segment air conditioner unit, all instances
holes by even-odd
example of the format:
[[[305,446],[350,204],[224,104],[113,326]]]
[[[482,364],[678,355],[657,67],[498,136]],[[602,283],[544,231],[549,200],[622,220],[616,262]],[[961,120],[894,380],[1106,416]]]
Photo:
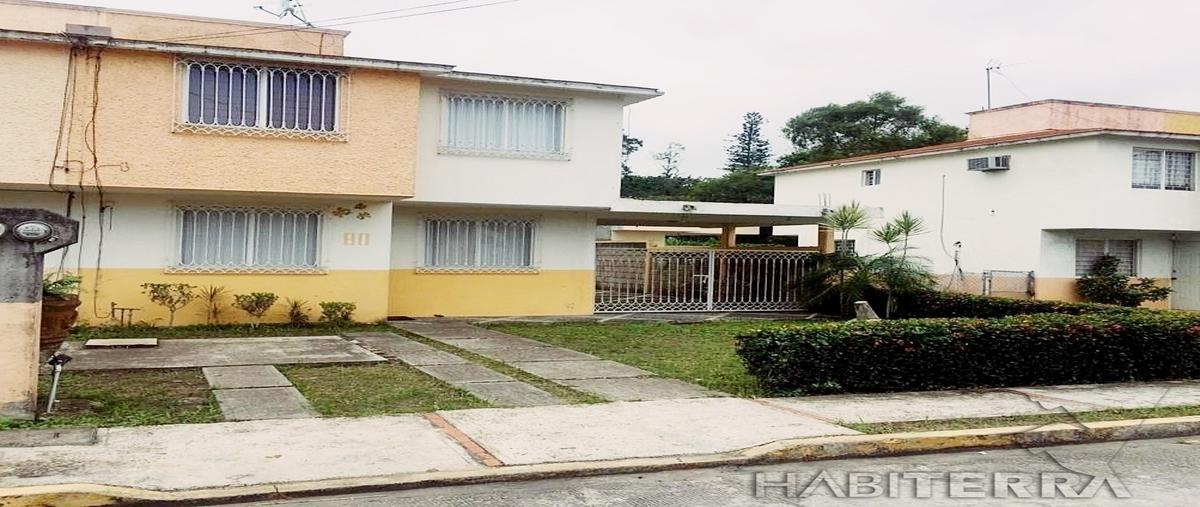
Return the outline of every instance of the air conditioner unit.
[[[981,157],[968,159],[968,170],[977,171],[1000,171],[1010,169],[1010,155],[1002,155],[1004,156]]]

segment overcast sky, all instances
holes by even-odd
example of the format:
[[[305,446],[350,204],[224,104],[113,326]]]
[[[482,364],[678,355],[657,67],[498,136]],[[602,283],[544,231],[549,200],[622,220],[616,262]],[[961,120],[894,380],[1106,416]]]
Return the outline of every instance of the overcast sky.
[[[672,141],[685,145],[682,173],[703,177],[719,174],[728,137],[738,130],[743,113],[757,110],[766,116],[776,156],[790,150],[780,130],[787,119],[810,107],[859,100],[876,91],[891,90],[949,122],[965,126],[966,113],[985,104],[985,68],[989,60],[1001,62],[1003,76],[993,78],[993,106],[1046,98],[1063,98],[1200,111],[1195,23],[1200,17],[1200,2],[1185,0],[902,0],[520,0],[504,5],[338,27],[352,31],[346,45],[348,55],[455,64],[464,70],[657,87],[667,95],[628,108],[626,128],[647,145],[632,162],[637,173],[652,174],[659,172],[650,155]],[[275,0],[77,0],[84,4],[261,21],[277,21],[252,6],[279,3]],[[447,0],[304,0],[310,21],[443,2]],[[471,0],[441,8],[487,3],[497,0]]]

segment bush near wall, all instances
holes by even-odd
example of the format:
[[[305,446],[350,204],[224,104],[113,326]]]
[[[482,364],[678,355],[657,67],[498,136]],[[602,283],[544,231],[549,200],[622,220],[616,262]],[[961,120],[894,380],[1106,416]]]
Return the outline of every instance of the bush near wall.
[[[1028,300],[935,291],[924,291],[900,295],[897,306],[892,318],[944,318],[955,317],[988,318],[1045,313],[1076,315],[1103,313],[1128,313],[1134,311],[1146,311],[1111,305],[1088,303],[1074,303],[1058,301]]]
[[[738,337],[737,352],[764,389],[777,394],[832,392],[869,392],[1091,383],[1200,378],[1200,315],[1171,312],[1126,312],[1085,315],[1042,314],[991,319],[918,319],[819,324],[768,329]]]

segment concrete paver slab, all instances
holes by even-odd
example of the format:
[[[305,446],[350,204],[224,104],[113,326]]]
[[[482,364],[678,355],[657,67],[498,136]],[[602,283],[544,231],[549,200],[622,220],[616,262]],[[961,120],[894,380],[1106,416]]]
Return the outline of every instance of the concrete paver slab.
[[[116,338],[114,339],[89,339],[84,344],[84,348],[124,347],[153,347],[158,346],[158,338]]]
[[[551,405],[564,405],[565,401],[552,394],[534,386],[518,381],[503,382],[457,383],[456,386],[473,394],[481,399],[500,406],[515,407],[527,407]]]
[[[502,382],[511,382],[516,380],[510,377],[480,365],[471,363],[472,364],[449,364],[416,366],[418,369],[440,380],[450,383]]]
[[[319,417],[319,415],[295,387],[271,387],[269,388],[221,389],[213,391],[225,419],[229,421],[237,421],[271,419],[291,419]]]
[[[0,431],[0,448],[9,447],[30,447],[94,445],[97,440],[97,428],[56,428],[54,429],[33,429]]]
[[[561,383],[570,387],[597,395],[610,400],[625,401],[701,398],[724,396],[722,393],[705,389],[699,386],[678,380],[654,377],[648,378],[622,378],[561,380]]]
[[[851,430],[742,399],[714,398],[698,400],[675,400],[511,409],[482,409],[440,412],[438,413],[507,464],[512,465],[552,462],[584,461],[733,451],[781,439],[834,435],[855,434]]]
[[[409,365],[431,365],[464,364],[470,362],[456,355],[436,349],[427,345],[396,334],[386,333],[354,333],[345,335],[369,349],[397,359]]]
[[[212,389],[230,389],[292,386],[291,382],[280,372],[275,367],[268,365],[253,365],[249,366],[204,367],[202,371]]]
[[[276,364],[307,364],[381,362],[385,359],[337,336],[303,336],[297,337],[182,339],[161,339],[158,348],[89,349],[76,342],[67,342],[61,349],[75,359],[65,367],[69,370],[88,370],[166,368]]]
[[[502,362],[563,361],[571,361],[575,360],[590,361],[600,360],[596,356],[557,347],[527,347],[525,348],[505,348],[485,349],[473,351],[478,354]]]
[[[92,446],[35,448],[0,448],[0,487],[72,483],[99,484],[165,490],[212,488],[423,472],[429,470],[453,471],[483,469],[458,445],[418,415],[380,417],[278,420],[102,429],[98,443]]]
[[[768,403],[774,403],[831,420],[850,423],[866,423],[935,420],[1053,413],[1053,406],[1044,404],[1023,394],[999,390],[993,391],[951,391],[884,393],[819,396],[771,399]],[[1075,411],[1096,410],[1095,406],[1082,403],[1063,404],[1067,410]]]
[[[554,348],[544,343],[529,339],[512,336],[504,337],[474,338],[466,339],[444,340],[438,340],[443,343],[482,354],[486,351],[494,349],[519,348]]]
[[[609,360],[600,360],[596,361],[550,361],[516,362],[508,363],[512,366],[542,378],[554,380],[583,379],[613,378],[655,376],[651,372]]]
[[[1085,385],[1036,387],[1014,389],[1031,395],[1051,398],[1042,404],[1053,406],[1055,398],[1096,405],[1102,408],[1145,408],[1192,405],[1200,405],[1200,382],[1156,382],[1154,383]]]

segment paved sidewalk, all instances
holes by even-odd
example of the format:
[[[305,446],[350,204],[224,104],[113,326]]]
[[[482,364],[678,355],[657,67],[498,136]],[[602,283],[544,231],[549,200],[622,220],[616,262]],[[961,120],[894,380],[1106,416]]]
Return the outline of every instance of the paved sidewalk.
[[[319,414],[285,376],[273,366],[265,365],[243,366],[204,367],[202,371],[210,386],[226,421],[238,421],[268,419],[289,419],[319,417]]]
[[[498,361],[536,376],[613,401],[631,401],[702,398],[726,396],[721,393],[679,380],[658,377],[654,373],[580,352],[550,345],[537,341],[475,326],[465,320],[447,319],[423,319],[410,321],[392,322],[393,326],[413,334],[443,343]]]

